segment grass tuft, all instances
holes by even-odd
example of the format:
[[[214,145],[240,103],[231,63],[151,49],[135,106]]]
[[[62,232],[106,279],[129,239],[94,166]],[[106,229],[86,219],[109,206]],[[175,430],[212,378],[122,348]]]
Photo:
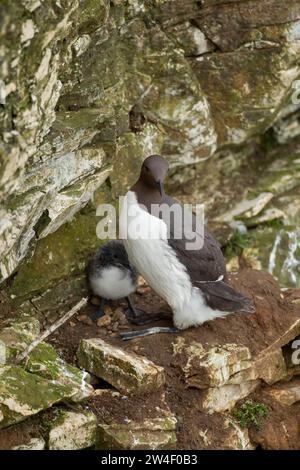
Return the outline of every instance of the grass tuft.
[[[249,236],[246,232],[246,234],[239,233],[241,232],[237,230],[235,230],[233,234],[229,240],[226,246],[225,253],[226,257],[229,259],[235,256],[236,255],[240,256],[242,254],[243,250],[249,246],[251,241]]]
[[[242,428],[247,427],[254,425],[257,429],[261,428],[263,418],[267,418],[269,411],[266,405],[259,403],[255,403],[247,399],[238,409],[234,410],[232,414],[236,418]]]

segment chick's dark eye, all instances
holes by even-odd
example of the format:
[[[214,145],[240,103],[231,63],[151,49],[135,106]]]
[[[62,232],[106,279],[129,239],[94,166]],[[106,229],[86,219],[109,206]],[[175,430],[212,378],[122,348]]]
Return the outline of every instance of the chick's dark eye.
[[[145,166],[145,169],[148,173],[150,170],[148,166]]]
[[[115,253],[113,256],[114,259],[118,259],[118,257]]]

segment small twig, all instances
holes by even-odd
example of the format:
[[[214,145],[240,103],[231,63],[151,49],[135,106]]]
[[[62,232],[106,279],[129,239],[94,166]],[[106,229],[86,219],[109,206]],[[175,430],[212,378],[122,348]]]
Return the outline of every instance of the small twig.
[[[69,319],[84,306],[87,304],[87,298],[82,298],[80,302],[79,302],[69,311],[61,318],[54,323],[31,343],[26,350],[19,354],[15,359],[15,363],[19,363],[29,355],[35,347],[52,333]]]

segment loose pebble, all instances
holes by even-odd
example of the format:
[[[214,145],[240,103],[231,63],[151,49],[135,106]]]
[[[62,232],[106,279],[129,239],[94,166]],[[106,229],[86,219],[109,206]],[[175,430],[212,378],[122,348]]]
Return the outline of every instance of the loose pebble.
[[[102,327],[103,328],[99,328],[98,333],[102,335],[106,335],[107,334],[107,330],[106,329]]]
[[[84,314],[85,315],[81,315],[77,317],[77,319],[78,321],[88,325],[92,325],[93,323],[93,322],[90,317]]]
[[[113,313],[113,318],[118,321],[122,321],[125,317],[124,312],[122,307],[118,307]]]
[[[100,317],[97,321],[97,326],[99,327],[103,327],[108,326],[111,322],[111,317],[109,315],[105,314],[104,316]]]
[[[104,309],[103,310],[105,315],[113,316],[111,315],[113,315],[113,311],[111,307],[109,305],[105,305]]]
[[[99,306],[101,302],[100,298],[97,296],[91,296],[90,301],[91,304],[95,306]]]
[[[118,323],[114,323],[111,328],[112,331],[114,332],[119,330],[119,326]]]

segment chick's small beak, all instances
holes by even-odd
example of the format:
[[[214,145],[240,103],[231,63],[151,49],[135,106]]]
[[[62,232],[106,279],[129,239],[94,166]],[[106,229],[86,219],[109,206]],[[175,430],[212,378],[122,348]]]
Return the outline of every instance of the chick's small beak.
[[[157,180],[156,183],[156,184],[161,196],[163,196],[164,189],[163,188],[163,184],[161,180]]]

